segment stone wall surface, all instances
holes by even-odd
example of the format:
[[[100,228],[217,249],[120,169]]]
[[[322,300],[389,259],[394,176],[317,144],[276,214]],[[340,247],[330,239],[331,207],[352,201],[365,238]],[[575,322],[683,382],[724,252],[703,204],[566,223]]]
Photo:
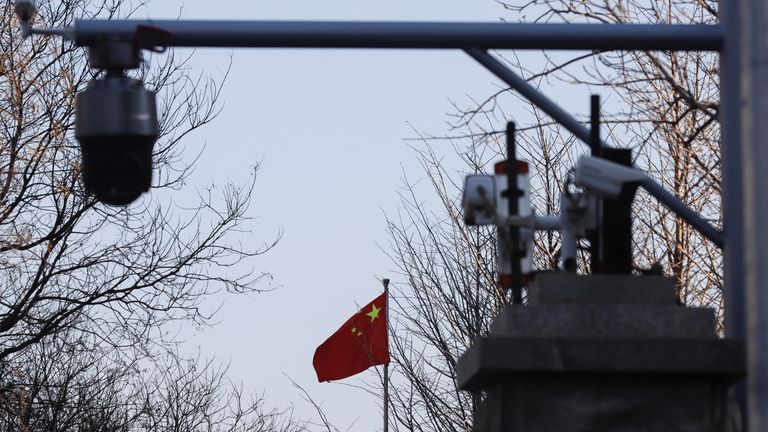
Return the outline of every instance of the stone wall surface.
[[[729,394],[729,387],[744,374],[745,364],[744,344],[740,341],[724,340],[716,337],[714,312],[707,310],[677,306],[673,280],[657,276],[630,276],[616,275],[580,276],[564,273],[539,274],[527,289],[527,305],[510,305],[496,318],[489,336],[476,340],[458,363],[459,382],[464,390],[485,392],[485,400],[475,419],[475,430],[479,432],[515,432],[519,431],[576,432],[598,431],[735,432],[740,430],[738,410]]]

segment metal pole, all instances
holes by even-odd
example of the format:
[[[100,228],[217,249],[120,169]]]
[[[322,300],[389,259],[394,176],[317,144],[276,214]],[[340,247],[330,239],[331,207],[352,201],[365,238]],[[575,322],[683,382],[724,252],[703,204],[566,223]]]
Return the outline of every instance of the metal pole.
[[[507,190],[501,193],[508,199],[508,215],[513,216],[518,214],[519,200],[523,192],[519,189],[518,180],[519,169],[516,157],[515,126],[514,122],[508,122],[506,133],[506,142],[507,158],[505,168],[507,179]],[[520,229],[515,226],[505,227],[509,234],[508,240],[510,244],[506,246],[510,248],[512,288],[512,304],[522,304],[522,279],[520,263]]]
[[[741,0],[721,1],[719,12],[719,16],[724,32],[724,46],[720,56],[720,66],[721,100],[719,112],[722,131],[721,136],[723,199],[723,222],[726,247],[724,251],[724,290],[726,334],[730,337],[743,338],[746,334],[744,310],[744,286],[743,243],[744,231],[741,221],[743,205],[742,191],[743,189],[741,171],[742,167],[741,100],[741,39],[745,29],[741,29],[739,13]]]
[[[385,363],[384,366],[383,377],[384,381],[383,392],[383,432],[388,432],[388,416],[389,394],[388,386],[389,387],[388,369],[389,363]],[[385,294],[385,315],[387,330],[387,339],[389,335],[389,295],[388,288],[390,280],[385,278],[382,282],[384,286]]]
[[[632,205],[636,191],[636,187],[626,183],[618,196],[612,199],[603,199],[601,203],[601,225],[597,227],[603,240],[600,244],[602,256],[600,272],[614,274],[631,274],[633,266],[632,249]],[[612,148],[603,148],[602,152],[605,159],[628,167],[632,167],[632,149]]]
[[[600,95],[592,94],[590,100],[590,142],[588,143],[591,149],[591,155],[598,157],[603,157],[603,150],[601,135],[601,125],[600,112],[601,110]]]
[[[768,22],[768,5],[762,0],[728,0],[720,3],[722,23],[727,30],[726,44],[721,63],[722,102],[720,110],[723,123],[723,149],[724,217],[727,235],[725,260],[727,332],[736,337],[746,336],[747,346],[747,425],[750,432],[768,432],[768,312],[768,230],[765,225],[768,217],[768,123],[768,33],[764,30]]]
[[[477,22],[472,23],[450,22],[360,22],[338,21],[315,22],[301,21],[210,21],[132,20],[77,20],[71,33],[76,45],[88,46],[107,41],[133,42],[140,26],[144,31],[166,33],[171,36],[165,46],[204,47],[254,47],[315,48],[386,48],[461,49],[475,47],[490,49],[612,50],[719,50],[722,44],[721,28],[716,25],[614,24],[552,24]]]
[[[719,18],[723,28],[724,44],[720,56],[720,69],[721,97],[719,113],[721,128],[722,190],[724,239],[725,247],[723,251],[724,273],[724,293],[723,291],[725,331],[727,337],[744,340],[746,336],[745,295],[744,237],[745,231],[742,219],[743,199],[743,179],[741,175],[742,160],[741,99],[742,38],[748,35],[748,31],[741,28],[741,0],[730,0],[719,3]],[[743,424],[748,424],[747,382],[742,382],[735,385],[735,395],[741,409]],[[747,351],[751,349],[751,343],[747,342]]]
[[[595,229],[588,230],[587,236],[590,243],[590,271],[594,274],[603,272],[603,256],[604,250],[603,246],[604,238],[603,225],[603,208],[604,206],[603,199],[597,197],[596,208],[596,213],[598,218],[597,225]],[[590,101],[591,122],[590,127],[590,146],[592,156],[603,157],[604,150],[602,144],[600,118],[600,96],[593,94]]]

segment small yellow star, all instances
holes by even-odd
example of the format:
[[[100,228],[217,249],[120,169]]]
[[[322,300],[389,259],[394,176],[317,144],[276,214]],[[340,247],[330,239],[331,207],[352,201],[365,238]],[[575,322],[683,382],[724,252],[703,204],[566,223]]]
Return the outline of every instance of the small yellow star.
[[[357,336],[360,336],[364,333],[362,331],[358,331],[357,334]]]
[[[352,327],[351,331],[353,334],[357,332],[357,328],[356,327]]]
[[[375,304],[372,305],[372,310],[368,313],[365,315],[371,317],[371,323],[377,318],[379,317],[379,313],[381,309],[382,308],[377,308]]]

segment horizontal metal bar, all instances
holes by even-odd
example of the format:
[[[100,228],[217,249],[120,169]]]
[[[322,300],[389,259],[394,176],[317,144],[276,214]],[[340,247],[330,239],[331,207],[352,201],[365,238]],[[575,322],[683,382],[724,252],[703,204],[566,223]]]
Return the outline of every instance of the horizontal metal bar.
[[[537,106],[548,115],[558,122],[580,140],[591,146],[591,134],[589,129],[583,125],[571,115],[560,107],[560,106],[540,92],[525,80],[483,49],[473,48],[465,50],[469,55],[532,103]],[[608,147],[608,143],[602,142],[603,146]]]
[[[471,23],[445,22],[347,22],[343,21],[317,22],[293,21],[182,21],[160,20],[77,20],[74,26],[74,42],[80,46],[89,46],[104,40],[133,40],[138,25],[156,27],[172,34],[167,46],[188,47],[268,47],[321,48],[374,48],[463,49],[473,47],[488,49],[634,50],[695,50],[718,51],[722,45],[723,37],[720,25],[608,24],[546,24],[479,22]]]
[[[523,228],[528,228],[532,230],[559,230],[561,227],[561,217],[558,215],[542,215],[544,216],[534,215],[522,216],[518,215],[514,215],[506,218],[497,215],[497,220],[506,221],[506,225],[508,225]]]

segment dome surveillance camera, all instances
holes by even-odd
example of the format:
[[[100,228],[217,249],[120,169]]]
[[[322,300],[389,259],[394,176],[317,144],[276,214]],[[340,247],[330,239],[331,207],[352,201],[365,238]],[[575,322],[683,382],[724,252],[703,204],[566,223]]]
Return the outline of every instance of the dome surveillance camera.
[[[81,146],[83,180],[87,191],[91,193],[100,201],[109,205],[121,206],[130,204],[150,188],[152,177],[152,151],[159,132],[156,109],[155,93],[144,89],[140,81],[120,76],[93,80],[84,91],[77,95],[75,135]]]
[[[34,0],[16,0],[14,5],[14,9],[15,13],[18,17],[23,23],[30,23],[34,17],[37,11],[36,6]]]

